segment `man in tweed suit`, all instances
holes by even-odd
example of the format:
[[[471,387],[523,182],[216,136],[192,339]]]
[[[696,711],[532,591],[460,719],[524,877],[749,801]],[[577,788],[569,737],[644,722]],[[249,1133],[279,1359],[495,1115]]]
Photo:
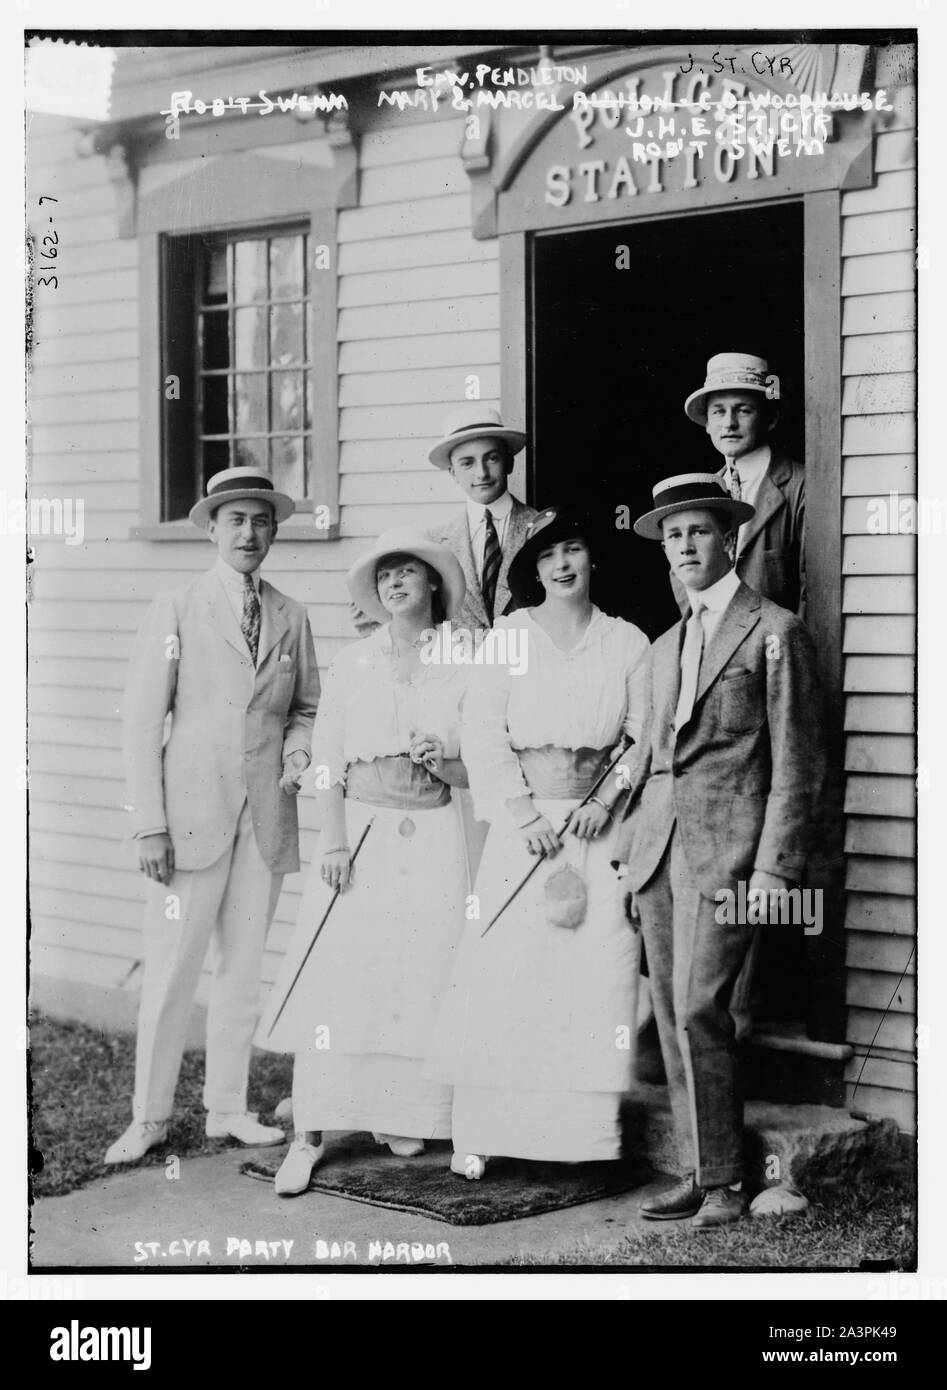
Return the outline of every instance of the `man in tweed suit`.
[[[777,894],[803,882],[824,760],[814,647],[807,628],[797,617],[746,587],[732,567],[734,530],[753,516],[751,506],[728,495],[714,474],[688,474],[669,479],[654,488],[654,509],[634,523],[637,534],[662,541],[670,566],[689,594],[691,616],[657,639],[652,649],[651,700],[643,753],[616,848],[616,862],[628,868],[623,887],[631,890],[631,919],[640,921],[649,965],[653,1002],[685,1173],[675,1188],[641,1205],[648,1219],[692,1219],[698,1229],[737,1221],[748,1208],[742,1188],[742,1108],[730,998],[754,932],[753,922],[732,922],[718,910],[724,894]]]
[[[144,968],[138,1026],[133,1123],[106,1153],[106,1163],[132,1163],[166,1137],[192,1000],[210,939],[215,938],[217,958],[208,1009],[204,1099],[209,1137],[232,1136],[247,1144],[281,1143],[283,1130],[261,1125],[245,1108],[251,1041],[257,1018],[263,946],[285,873],[299,870],[296,795],[308,755],[320,684],[306,608],[260,579],[258,572],[282,521],[294,511],[294,503],[256,469],[243,467],[216,474],[189,517],[207,532],[219,555],[214,567],[186,586],[158,597],[147,613],[132,654],[125,706],[125,756],[132,828],[140,869],[149,879],[144,931]]]

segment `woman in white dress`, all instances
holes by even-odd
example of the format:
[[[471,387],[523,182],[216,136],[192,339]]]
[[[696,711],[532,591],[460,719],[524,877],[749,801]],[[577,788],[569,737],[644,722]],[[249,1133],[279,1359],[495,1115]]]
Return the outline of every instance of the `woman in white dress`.
[[[491,822],[475,888],[480,920],[468,922],[436,1032],[429,1073],[454,1085],[452,1170],[473,1179],[483,1176],[487,1155],[570,1162],[620,1157],[619,1104],[631,1084],[638,960],[637,943],[620,910],[610,852],[615,829],[612,810],[630,780],[645,713],[649,642],[632,624],[606,615],[590,601],[594,545],[586,518],[552,507],[537,516],[510,570],[511,591],[525,607],[498,621],[495,630],[519,628],[520,656],[526,637],[528,659],[519,675],[503,664],[474,666],[465,700],[462,751],[478,816]],[[576,809],[613,757],[623,733],[635,742],[586,806]],[[490,923],[539,855],[541,866],[491,927]],[[567,833],[557,833],[573,810]]]
[[[410,527],[386,532],[348,574],[349,589],[357,605],[385,625],[342,650],[330,665],[314,729],[312,763],[321,811],[320,841],[303,892],[298,927],[257,1036],[262,1046],[295,1053],[292,1104],[296,1135],[274,1182],[279,1196],[302,1192],[325,1152],[325,1130],[366,1130],[403,1158],[423,1152],[424,1140],[450,1137],[450,1087],[422,1076],[422,1066],[463,923],[468,880],[460,819],[451,798],[451,786],[467,786],[459,753],[460,705],[466,681],[464,667],[423,661],[433,646],[424,636],[460,608],[466,584],[455,556]],[[337,887],[340,893],[272,1034],[271,1024]],[[351,854],[369,824],[370,828],[353,867]]]

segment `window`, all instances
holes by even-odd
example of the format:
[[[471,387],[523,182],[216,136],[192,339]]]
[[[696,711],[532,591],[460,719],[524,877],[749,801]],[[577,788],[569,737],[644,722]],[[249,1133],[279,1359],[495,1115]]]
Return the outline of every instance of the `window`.
[[[172,393],[165,407],[163,520],[182,518],[201,495],[209,477],[227,467],[255,466],[270,474],[275,486],[300,501],[312,497],[312,335],[310,241],[306,228],[296,227],[260,232],[167,238],[165,287],[168,374],[179,377],[179,400]]]
[[[339,133],[332,144],[301,128],[283,132],[307,146],[306,160],[274,158],[247,148],[207,156],[206,133],[194,132],[196,164],[178,177],[160,176],[143,162],[125,228],[138,241],[140,328],[140,514],[131,534],[152,541],[191,541],[196,537],[187,515],[212,473],[232,464],[264,467],[295,498],[297,515],[279,528],[282,539],[326,541],[340,534],[336,223],[339,209],[358,204],[355,145]],[[271,140],[267,131],[236,118],[230,136]]]

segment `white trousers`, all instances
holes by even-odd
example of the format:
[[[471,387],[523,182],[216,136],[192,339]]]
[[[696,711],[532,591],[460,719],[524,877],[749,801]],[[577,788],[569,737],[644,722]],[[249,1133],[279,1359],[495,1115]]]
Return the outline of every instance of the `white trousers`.
[[[208,1007],[204,1099],[205,1109],[225,1113],[244,1113],[252,1037],[258,1020],[261,970],[265,938],[280,892],[283,875],[272,873],[258,850],[248,806],[245,802],[231,847],[212,865],[197,871],[176,871],[168,886],[149,880],[144,927],[144,971],[139,1013],[133,1117],[138,1121],[161,1121],[171,1116],[190,1010],[211,937],[217,952]]]

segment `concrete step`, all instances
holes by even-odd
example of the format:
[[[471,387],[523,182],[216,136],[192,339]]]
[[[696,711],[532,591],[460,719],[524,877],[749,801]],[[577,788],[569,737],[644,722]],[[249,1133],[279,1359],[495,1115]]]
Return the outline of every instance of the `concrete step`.
[[[745,1106],[744,1154],[746,1183],[753,1189],[787,1183],[806,1190],[826,1183],[902,1170],[906,1159],[905,1144],[894,1119],[866,1122],[852,1118],[845,1109],[815,1104],[791,1104],[751,1100]],[[646,1158],[657,1171],[679,1173],[684,1166],[675,1141],[667,1087],[640,1083],[623,1105],[622,1118],[626,1145]]]

